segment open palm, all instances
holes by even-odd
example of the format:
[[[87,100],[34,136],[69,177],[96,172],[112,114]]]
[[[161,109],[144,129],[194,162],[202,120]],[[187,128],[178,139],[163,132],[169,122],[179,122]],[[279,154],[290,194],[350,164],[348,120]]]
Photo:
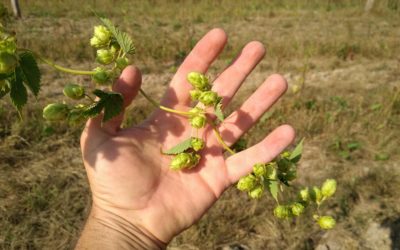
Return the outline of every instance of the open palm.
[[[175,114],[167,113],[158,108],[143,124],[127,129],[120,129],[122,115],[101,126],[101,117],[89,120],[81,138],[81,144],[83,157],[93,195],[93,206],[114,213],[141,228],[163,242],[168,242],[177,234],[197,221],[220,196],[227,187],[234,183],[242,176],[250,172],[253,164],[270,161],[294,140],[294,131],[290,126],[284,125],[276,129],[258,144],[237,154],[226,157],[211,128],[207,127],[198,135],[206,141],[206,146],[201,152],[201,161],[195,168],[182,171],[173,171],[168,167],[172,157],[161,154],[161,149],[168,149],[191,136],[192,130],[186,118]],[[190,71],[205,72],[222,50],[227,40],[225,33],[217,28],[207,33],[198,43],[183,63],[172,80],[161,104],[174,109],[186,111],[190,109],[190,98],[189,91],[191,87],[185,79]],[[280,75],[273,75],[266,80],[253,95],[231,114],[218,127],[224,141],[230,146],[256,122],[261,115],[284,93],[287,87],[285,80]],[[259,42],[252,42],[246,45],[235,61],[220,74],[214,82],[213,88],[223,99],[223,107],[227,106],[233,96],[247,76],[264,56],[265,50]],[[141,82],[140,72],[131,66],[126,68],[113,88],[125,96],[125,105],[129,105],[138,92]]]

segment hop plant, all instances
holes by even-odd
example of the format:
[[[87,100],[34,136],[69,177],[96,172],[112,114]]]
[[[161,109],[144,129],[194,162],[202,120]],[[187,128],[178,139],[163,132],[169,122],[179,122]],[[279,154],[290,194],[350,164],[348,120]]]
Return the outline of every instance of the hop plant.
[[[43,118],[49,121],[59,121],[63,120],[67,118],[70,110],[68,106],[68,105],[60,103],[54,103],[46,106],[43,110]]]
[[[96,49],[96,62],[100,65],[92,70],[79,70],[69,69],[56,64],[34,52],[23,48],[19,48],[14,34],[6,31],[0,24],[0,98],[9,94],[20,115],[23,107],[27,102],[27,88],[37,97],[40,90],[41,73],[36,63],[37,59],[62,72],[73,74],[90,76],[95,84],[95,90],[86,89],[82,86],[70,83],[64,87],[63,92],[66,97],[79,101],[79,105],[70,105],[63,103],[53,103],[46,106],[43,110],[43,117],[50,122],[67,121],[70,126],[78,126],[88,119],[102,114],[104,123],[122,112],[124,101],[121,94],[99,88],[107,88],[111,89],[116,79],[123,69],[129,65],[130,61],[129,57],[135,53],[135,48],[131,38],[112,24],[110,20],[103,18],[99,18],[102,24],[94,27],[93,35],[90,40],[90,45]],[[287,219],[304,214],[306,209],[311,209],[316,206],[318,211],[319,207],[336,192],[336,180],[329,179],[324,182],[321,187],[306,187],[300,191],[297,200],[293,200],[280,204],[279,200],[283,200],[283,192],[292,186],[292,182],[297,176],[297,164],[301,157],[302,145],[302,140],[293,151],[286,151],[269,163],[260,162],[253,166],[252,172],[240,179],[236,185],[239,190],[246,192],[248,196],[254,199],[258,199],[262,197],[265,191],[269,192],[278,205],[273,212],[276,217],[283,219]],[[183,116],[192,127],[192,134],[199,134],[198,130],[209,126],[214,132],[222,147],[231,154],[236,154],[223,140],[216,126],[220,122],[224,121],[222,97],[212,90],[212,84],[207,76],[198,72],[190,72],[187,76],[187,80],[193,88],[190,92],[191,99],[196,106],[188,111],[175,110],[171,108],[162,106],[152,99],[141,89],[139,90],[149,102],[161,110]],[[171,158],[170,169],[176,171],[194,168],[199,164],[203,151],[207,143],[200,138],[191,136],[168,150],[161,152]],[[331,216],[320,216],[319,212],[313,216],[322,229],[334,228],[335,222]],[[18,94],[14,93],[17,88]]]
[[[170,164],[171,169],[174,170],[179,170],[186,169],[190,168],[194,166],[199,162],[200,158],[201,157],[197,154],[193,153],[180,153],[174,157]]]
[[[107,65],[112,63],[114,59],[114,54],[111,50],[105,49],[100,49],[96,51],[97,55],[96,59],[100,64]]]
[[[321,228],[326,230],[328,229],[332,229],[336,224],[336,223],[335,219],[330,216],[322,216],[317,219],[317,222]]]
[[[90,40],[90,45],[96,48],[100,48],[105,47],[109,44],[111,40],[112,34],[109,29],[102,25],[99,25],[94,27],[94,34],[92,38]]]
[[[327,179],[323,184],[321,188],[321,193],[324,198],[330,197],[335,193],[337,184],[335,180],[333,179]]]
[[[77,84],[68,84],[64,87],[63,92],[65,96],[75,100],[79,100],[85,97],[85,91],[84,87]]]
[[[198,90],[205,91],[210,89],[210,86],[208,78],[204,75],[200,73],[196,72],[190,72],[187,77],[187,79],[192,86],[196,89]]]
[[[16,55],[11,54],[8,52],[4,51],[0,51],[0,74],[8,74],[12,73],[15,69],[17,65],[18,62],[15,56]]]

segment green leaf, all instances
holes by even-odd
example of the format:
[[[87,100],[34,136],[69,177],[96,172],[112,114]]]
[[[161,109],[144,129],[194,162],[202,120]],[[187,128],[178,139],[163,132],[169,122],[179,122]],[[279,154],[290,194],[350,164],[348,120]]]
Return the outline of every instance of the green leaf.
[[[28,52],[25,52],[19,55],[20,59],[19,61],[20,67],[22,70],[24,77],[24,81],[25,83],[29,88],[35,96],[37,96],[40,90],[40,86],[41,74],[39,69],[35,58],[32,53]]]
[[[118,93],[112,92],[114,93],[109,93],[108,97],[105,102],[104,109],[104,113],[103,122],[107,122],[108,121],[122,112],[123,108],[123,105],[124,101],[123,96],[119,93]]]
[[[100,114],[102,110],[104,110],[104,114],[102,122],[106,122],[121,113],[123,109],[123,104],[124,100],[122,95],[120,93],[112,92],[108,92],[108,93],[98,89],[95,89],[93,92],[96,96],[100,98],[100,100],[88,106],[83,113],[87,117],[94,117]]]
[[[172,155],[178,154],[183,152],[191,147],[191,142],[192,138],[191,137],[181,142],[175,146],[168,150],[164,152],[162,152],[163,154]]]
[[[224,115],[222,111],[222,103],[220,102],[216,104],[214,108],[215,111],[214,112],[216,116],[221,122],[224,121]]]
[[[6,95],[10,92],[9,82],[6,79],[3,86],[0,86],[0,98],[4,97]]]
[[[21,115],[21,111],[23,106],[27,103],[27,91],[24,85],[23,84],[23,73],[22,73],[20,68],[16,68],[15,73],[15,77],[11,79],[10,84],[10,96],[13,104],[17,109],[20,115]]]
[[[278,194],[279,190],[278,186],[278,182],[273,180],[265,180],[265,182],[264,183],[267,188],[271,194],[274,199],[275,199],[277,203],[278,201]]]
[[[299,142],[293,151],[292,151],[289,158],[291,162],[296,163],[301,159],[302,151],[303,151],[303,147],[304,137],[300,142],[300,144]]]
[[[100,101],[93,103],[86,107],[84,111],[83,110],[83,115],[88,118],[92,118],[98,116],[102,111],[104,107],[104,102]]]
[[[132,40],[127,33],[121,31],[113,25],[111,21],[109,19],[100,17],[100,19],[104,26],[106,26],[110,31],[113,35],[124,52],[128,54],[134,54],[135,50],[135,48]]]

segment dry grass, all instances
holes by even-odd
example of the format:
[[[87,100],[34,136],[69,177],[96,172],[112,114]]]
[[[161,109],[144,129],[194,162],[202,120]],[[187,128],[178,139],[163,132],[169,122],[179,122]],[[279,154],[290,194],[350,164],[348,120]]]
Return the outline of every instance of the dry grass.
[[[394,0],[380,1],[369,14],[363,12],[363,1],[277,1],[131,1],[53,1],[50,9],[48,1],[22,1],[24,18],[21,22],[9,18],[8,25],[16,30],[21,43],[63,64],[80,68],[92,68],[93,51],[86,45],[93,25],[97,22],[91,8],[109,17],[134,36],[138,53],[135,57],[136,63],[145,73],[144,88],[156,97],[161,94],[177,66],[202,34],[212,27],[224,27],[230,38],[229,45],[209,73],[213,76],[228,64],[245,43],[254,39],[262,41],[267,46],[268,56],[247,80],[232,106],[231,111],[272,72],[280,72],[286,76],[291,87],[296,85],[303,88],[297,93],[290,92],[244,137],[250,145],[261,139],[266,133],[279,124],[290,123],[296,128],[299,138],[306,137],[305,153],[300,168],[299,185],[318,184],[327,177],[335,177],[339,183],[339,189],[335,199],[324,210],[338,218],[338,228],[327,234],[320,231],[307,219],[290,222],[277,222],[270,214],[275,202],[268,198],[257,201],[250,200],[233,188],[229,189],[204,218],[173,241],[170,249],[220,249],[224,246],[236,244],[255,249],[311,249],[331,239],[340,239],[343,249],[374,249],[365,233],[373,222],[392,231],[392,247],[396,245],[400,208],[399,182],[400,73],[400,49],[398,45],[400,34],[400,3],[397,9]],[[59,89],[67,81],[87,82],[85,78],[61,75],[43,67],[46,74],[42,93],[38,101],[25,109],[25,119],[21,122],[7,100],[0,100],[0,245],[2,249],[67,249],[72,247],[86,216],[90,200],[86,177],[82,165],[78,145],[79,131],[46,123],[41,118],[40,110],[46,102],[63,99]],[[152,110],[140,97],[132,108],[127,123],[139,123]]]

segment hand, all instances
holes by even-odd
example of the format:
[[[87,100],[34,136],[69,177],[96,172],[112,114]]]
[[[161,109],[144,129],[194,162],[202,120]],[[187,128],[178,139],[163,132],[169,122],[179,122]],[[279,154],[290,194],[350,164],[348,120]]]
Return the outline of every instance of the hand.
[[[82,153],[93,196],[93,208],[100,217],[103,212],[114,214],[134,225],[151,237],[168,244],[173,237],[199,220],[228,187],[250,172],[254,163],[271,161],[294,140],[294,130],[287,124],[277,128],[258,144],[232,156],[226,157],[211,128],[207,127],[202,130],[202,138],[206,140],[206,148],[201,151],[202,157],[200,163],[193,169],[181,171],[172,171],[169,167],[171,157],[163,155],[159,151],[171,148],[191,135],[191,128],[186,118],[175,114],[171,114],[158,109],[142,124],[126,129],[121,129],[122,114],[102,126],[100,117],[89,120],[81,138]],[[180,110],[188,111],[191,102],[189,92],[191,88],[185,78],[190,71],[205,72],[220,53],[227,41],[226,33],[219,29],[214,29],[207,33],[198,43],[179,68],[164,96],[161,105]],[[272,75],[237,110],[228,116],[218,128],[225,142],[230,146],[256,122],[287,89],[287,84],[281,75]],[[223,97],[223,107],[227,106],[244,80],[264,56],[265,50],[259,42],[250,42],[244,48],[235,61],[221,73],[213,83],[213,90]],[[137,68],[130,66],[125,69],[115,85],[114,90],[124,94],[125,106],[129,105],[138,92],[141,82],[141,74]]]

